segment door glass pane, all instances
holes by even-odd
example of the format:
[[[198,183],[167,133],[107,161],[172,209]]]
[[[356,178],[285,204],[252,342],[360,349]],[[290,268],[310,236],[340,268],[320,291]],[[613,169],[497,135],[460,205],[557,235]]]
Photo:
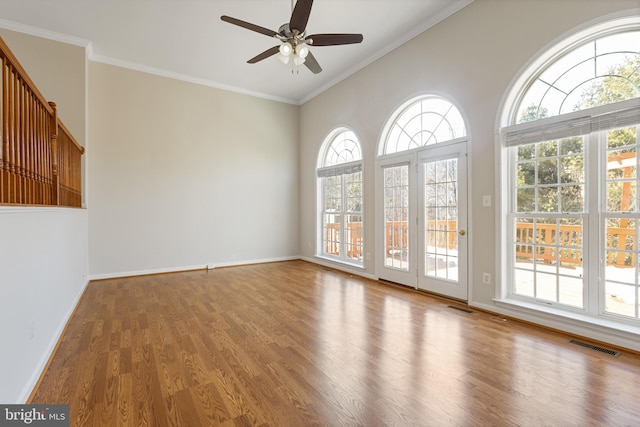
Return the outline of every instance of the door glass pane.
[[[425,173],[424,199],[425,239],[424,246],[425,250],[424,269],[424,275],[437,278],[458,281],[458,194],[457,190],[458,158],[424,163]]]
[[[409,181],[409,165],[402,165],[400,166],[389,167],[384,169],[384,207],[385,229],[385,266],[402,270],[409,271],[409,237],[408,233],[409,205],[408,189]]]

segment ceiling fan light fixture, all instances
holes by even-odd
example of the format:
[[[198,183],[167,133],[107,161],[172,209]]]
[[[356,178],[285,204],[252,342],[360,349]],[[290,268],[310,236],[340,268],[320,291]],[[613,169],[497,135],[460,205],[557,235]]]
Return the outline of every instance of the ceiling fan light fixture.
[[[292,46],[289,42],[284,42],[286,43],[281,44],[279,50],[280,54],[285,57],[286,57],[290,56],[293,51],[293,47]]]
[[[302,61],[303,63],[305,58],[306,58],[309,53],[309,48],[303,43],[301,43],[296,46],[295,50],[296,56],[304,60]]]
[[[287,56],[280,54],[278,54],[278,58],[282,63],[287,64],[288,64],[291,58],[291,56]]]

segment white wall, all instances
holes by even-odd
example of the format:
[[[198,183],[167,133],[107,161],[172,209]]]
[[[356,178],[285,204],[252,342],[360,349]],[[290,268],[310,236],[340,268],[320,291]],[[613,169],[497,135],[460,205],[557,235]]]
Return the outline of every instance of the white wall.
[[[87,211],[80,209],[8,207],[0,207],[0,385],[0,403],[20,403],[26,400],[46,363],[85,285],[88,272],[88,239]],[[56,102],[62,119],[79,141],[84,143],[85,119],[85,50],[81,47],[68,45],[5,30],[0,30],[1,35],[47,100]]]
[[[0,353],[0,403],[23,403],[31,392],[84,288],[88,271],[87,258],[87,210],[56,208],[18,208],[0,207],[0,235],[2,239],[0,245],[0,334],[2,345]],[[33,338],[30,330],[33,324]]]
[[[316,241],[316,188],[315,167],[320,146],[330,130],[339,125],[350,126],[363,144],[365,192],[365,252],[371,252],[372,258],[365,266],[365,274],[375,276],[374,260],[382,248],[374,248],[375,228],[374,216],[376,195],[374,185],[377,146],[383,126],[391,113],[404,101],[420,94],[435,93],[447,97],[460,107],[468,122],[468,131],[470,135],[470,216],[469,220],[471,302],[498,311],[493,302],[495,286],[482,284],[482,272],[490,272],[495,279],[496,253],[495,209],[482,207],[482,195],[492,195],[495,202],[496,118],[499,114],[501,100],[512,80],[531,58],[568,33],[604,16],[633,9],[638,13],[638,0],[583,1],[569,0],[476,0],[468,6],[409,42],[332,88],[301,106],[301,153],[300,157],[301,183],[301,252],[304,257],[312,258],[314,253],[307,243]]]
[[[89,71],[89,130],[91,149],[89,153],[89,196],[90,276],[94,278],[217,265],[288,258],[298,256],[298,107],[152,75],[91,61]]]

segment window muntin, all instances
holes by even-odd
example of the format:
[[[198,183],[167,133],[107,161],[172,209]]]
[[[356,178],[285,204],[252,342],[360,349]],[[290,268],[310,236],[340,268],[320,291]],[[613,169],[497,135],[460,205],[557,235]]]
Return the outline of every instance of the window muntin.
[[[320,255],[353,264],[362,265],[363,259],[363,201],[362,156],[360,144],[354,132],[343,128],[334,131],[325,142],[323,154],[318,169],[318,174],[321,202],[321,235],[319,239],[321,243],[319,250]]]
[[[522,299],[555,307],[637,324],[639,320],[640,269],[637,225],[640,220],[637,167],[638,128],[640,124],[640,23],[614,34],[610,26],[604,36],[589,35],[584,43],[574,43],[571,51],[564,51],[540,69],[531,73],[530,84],[519,92],[525,94],[511,109],[511,123],[502,130],[509,185],[508,212],[504,220],[509,268],[505,287],[508,298]]]
[[[588,41],[560,57],[540,72],[527,88],[517,109],[517,122],[520,123],[563,114],[634,98],[640,96],[640,31],[631,31],[606,36]],[[615,86],[615,91],[606,90]]]
[[[582,212],[586,209],[584,204],[585,180],[585,167],[584,143],[582,137],[574,137],[518,146],[516,168],[517,179],[515,184],[516,192],[516,212]]]
[[[437,96],[428,96],[412,100],[399,109],[395,117],[388,125],[384,133],[385,138],[381,154],[392,154],[446,141],[466,136],[466,128],[460,111],[450,102]]]
[[[324,167],[362,160],[362,156],[359,142],[353,131],[347,130],[343,130],[334,136],[331,143],[327,148],[322,165]]]

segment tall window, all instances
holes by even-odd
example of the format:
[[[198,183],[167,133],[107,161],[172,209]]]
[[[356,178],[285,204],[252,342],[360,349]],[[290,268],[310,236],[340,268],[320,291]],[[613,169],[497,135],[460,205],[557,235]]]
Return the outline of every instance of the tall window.
[[[320,205],[320,246],[318,250],[320,255],[344,262],[359,265],[363,265],[363,245],[362,156],[360,144],[355,134],[350,129],[340,128],[331,133],[323,145],[317,174],[319,183]]]
[[[533,67],[520,78],[522,84],[515,88],[502,130],[503,152],[503,173],[509,183],[503,195],[507,201],[503,223],[503,243],[507,266],[503,294],[510,298],[623,322],[640,323],[640,248],[638,223],[640,219],[638,159],[640,116],[640,23],[627,20],[590,30],[550,50],[537,62],[545,65]]]

